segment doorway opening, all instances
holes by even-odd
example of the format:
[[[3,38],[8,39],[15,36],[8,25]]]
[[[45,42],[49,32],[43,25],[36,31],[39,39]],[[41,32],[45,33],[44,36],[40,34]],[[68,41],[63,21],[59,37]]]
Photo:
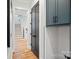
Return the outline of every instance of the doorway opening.
[[[9,49],[8,48],[8,52],[11,52],[7,54],[11,56],[8,56],[8,59],[39,59],[39,4],[38,0],[35,2],[35,0],[9,0],[10,2],[9,1],[10,5],[10,17],[11,15],[10,20],[10,30],[9,31],[12,37],[10,37],[10,43],[7,44],[11,45]]]

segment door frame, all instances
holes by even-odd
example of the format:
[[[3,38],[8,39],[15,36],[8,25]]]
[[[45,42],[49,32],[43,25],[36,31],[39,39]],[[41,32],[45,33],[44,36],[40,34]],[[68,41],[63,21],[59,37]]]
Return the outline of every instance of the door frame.
[[[7,0],[7,48],[10,48],[10,0]]]

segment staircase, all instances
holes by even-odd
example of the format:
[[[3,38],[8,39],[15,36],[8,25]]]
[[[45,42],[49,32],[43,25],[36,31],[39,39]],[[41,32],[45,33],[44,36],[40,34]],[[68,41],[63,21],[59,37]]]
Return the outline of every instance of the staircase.
[[[22,39],[23,37],[21,29],[21,24],[16,24],[15,27],[15,33],[16,39]]]

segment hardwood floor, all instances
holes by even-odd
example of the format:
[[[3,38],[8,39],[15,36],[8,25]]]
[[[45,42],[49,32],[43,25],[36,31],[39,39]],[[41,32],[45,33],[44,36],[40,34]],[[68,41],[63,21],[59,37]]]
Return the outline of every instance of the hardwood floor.
[[[16,42],[16,48],[14,52],[13,53],[13,57],[11,58],[16,59],[38,59],[31,50],[32,49],[27,48],[27,41],[24,39],[17,39]]]

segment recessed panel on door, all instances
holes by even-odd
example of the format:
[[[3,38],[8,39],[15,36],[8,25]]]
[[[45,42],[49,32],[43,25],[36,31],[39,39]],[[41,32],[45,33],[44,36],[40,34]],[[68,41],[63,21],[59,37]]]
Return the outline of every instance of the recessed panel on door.
[[[39,54],[39,5],[37,5],[36,8],[36,50]]]
[[[35,24],[36,24],[35,19],[35,9],[33,7],[31,15],[32,20],[30,21],[32,22],[31,29],[31,46],[32,50],[35,50],[35,43],[36,37],[33,35],[36,35],[35,29],[36,31],[35,27],[36,29]]]
[[[71,5],[70,0],[58,0],[57,2],[58,6],[57,11],[58,9],[58,20],[59,24],[69,24],[71,21],[71,10],[70,3]]]
[[[54,17],[55,17],[56,5],[56,1],[54,0],[46,0],[46,25],[48,26],[53,24]]]

